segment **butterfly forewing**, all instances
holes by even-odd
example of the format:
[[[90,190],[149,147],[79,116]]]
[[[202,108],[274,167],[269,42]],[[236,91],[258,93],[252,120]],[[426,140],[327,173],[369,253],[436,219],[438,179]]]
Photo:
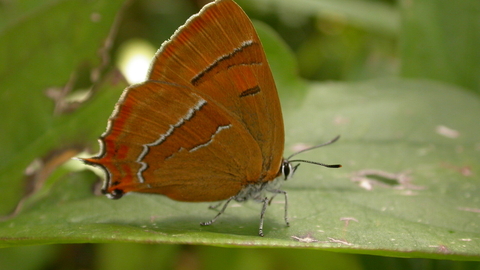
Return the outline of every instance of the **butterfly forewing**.
[[[226,0],[207,5],[200,13],[189,19],[187,23],[178,30],[169,41],[165,42],[157,54],[154,62],[151,67],[149,78],[155,80],[174,82],[188,85],[201,96],[210,96],[213,101],[239,120],[254,138],[262,151],[263,161],[262,166],[264,175],[260,181],[270,181],[277,175],[282,160],[284,140],[284,131],[280,105],[277,92],[271,72],[260,41],[250,20],[240,7],[232,1]]]

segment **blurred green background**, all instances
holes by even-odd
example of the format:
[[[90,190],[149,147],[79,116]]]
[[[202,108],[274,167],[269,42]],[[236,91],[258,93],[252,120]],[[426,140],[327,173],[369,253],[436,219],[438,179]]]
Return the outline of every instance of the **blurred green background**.
[[[381,245],[377,248],[340,249],[336,252],[303,248],[289,248],[273,243],[259,244],[263,247],[224,247],[226,242],[217,243],[214,237],[200,245],[198,241],[176,243],[171,239],[161,244],[150,244],[146,238],[124,237],[118,243],[105,237],[95,238],[95,227],[85,230],[85,239],[67,231],[58,232],[59,238],[47,236],[49,226],[41,227],[34,222],[28,223],[29,213],[48,213],[52,204],[92,196],[83,186],[71,192],[54,192],[56,183],[71,175],[73,168],[59,165],[88,146],[96,150],[95,138],[104,131],[106,120],[126,83],[119,74],[115,65],[123,44],[132,39],[144,39],[157,48],[190,16],[199,10],[205,1],[183,0],[91,1],[63,1],[12,0],[0,2],[0,95],[1,107],[0,134],[0,212],[7,217],[0,229],[0,239],[3,243],[0,252],[0,269],[321,269],[480,269],[480,263],[467,260],[480,260],[479,235],[472,237],[464,255],[473,257],[449,257],[449,251],[440,248],[450,243],[434,242],[438,250],[432,254],[386,253],[384,255],[416,258],[400,258],[376,256],[367,254],[382,254]],[[249,16],[268,25],[279,35],[280,41],[262,40],[274,72],[285,111],[295,111],[301,90],[338,82],[355,88],[379,86],[369,80],[384,79],[415,79],[434,82],[425,86],[425,93],[443,89],[458,89],[463,101],[456,108],[470,108],[464,111],[444,111],[445,115],[465,115],[470,132],[467,142],[476,147],[466,162],[473,173],[468,182],[473,197],[479,197],[478,163],[480,150],[478,127],[478,105],[480,85],[480,2],[476,0],[445,1],[425,0],[419,1],[355,0],[237,0]],[[475,229],[479,223],[479,202],[475,199],[468,218]],[[90,92],[94,98],[88,107],[68,100],[81,97]],[[289,48],[286,56],[274,49],[285,45]],[[321,135],[329,136],[348,131],[338,129]],[[339,161],[340,154],[331,153],[328,160]],[[14,208],[14,214],[25,219],[8,219]],[[286,116],[286,123],[294,123],[293,116]],[[92,173],[82,178],[96,180]],[[287,93],[290,88],[300,89],[294,93]],[[23,222],[23,228],[15,230],[15,226]],[[287,134],[287,141],[292,141],[292,134]],[[434,179],[445,173],[434,174]],[[84,229],[73,222],[78,230]],[[420,92],[423,85],[417,84]]]

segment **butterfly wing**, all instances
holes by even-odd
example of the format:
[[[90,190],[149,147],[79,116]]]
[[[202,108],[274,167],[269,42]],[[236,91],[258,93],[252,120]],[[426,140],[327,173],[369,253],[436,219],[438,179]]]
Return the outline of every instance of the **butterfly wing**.
[[[209,96],[239,120],[254,138],[262,152],[263,160],[262,164],[263,174],[262,181],[268,181],[274,179],[277,174],[281,164],[284,144],[284,128],[279,99],[273,77],[260,41],[256,32],[249,18],[237,4],[230,0],[215,2],[204,7],[200,13],[189,19],[185,25],[178,29],[172,38],[163,44],[152,65],[149,79],[155,80],[181,83],[193,87],[202,96]]]
[[[161,47],[152,64],[147,82],[126,89],[109,121],[107,131],[101,138],[102,152],[96,157],[84,160],[88,164],[102,166],[107,174],[104,191],[115,199],[126,193],[132,191],[163,194],[175,200],[188,201],[213,201],[225,199],[235,195],[247,184],[273,180],[277,175],[282,161],[284,134],[280,105],[274,82],[259,39],[249,19],[240,7],[230,0],[221,0],[205,6],[199,14],[192,17]]]
[[[226,114],[212,102],[197,95],[187,88],[181,86],[149,81],[126,89],[118,104],[113,116],[109,121],[109,129],[101,138],[102,150],[100,156],[90,159],[85,159],[86,163],[103,167],[107,173],[104,191],[114,197],[120,197],[125,193],[132,191],[163,194],[173,199],[184,201],[213,201],[225,199],[236,194],[242,187],[242,178],[254,179],[260,177],[262,156],[260,150],[252,138],[235,119]],[[245,162],[244,157],[248,157],[249,161]]]

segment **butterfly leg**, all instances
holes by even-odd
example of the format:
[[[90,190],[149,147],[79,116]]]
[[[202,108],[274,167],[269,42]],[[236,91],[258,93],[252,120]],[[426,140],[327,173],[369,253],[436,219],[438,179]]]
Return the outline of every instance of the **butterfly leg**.
[[[263,206],[261,212],[260,221],[259,232],[259,236],[263,237],[264,236],[263,231],[264,217],[268,203],[269,202],[268,197],[266,197],[260,202],[263,202]]]
[[[284,213],[284,219],[287,227],[291,226],[290,225],[288,219],[288,199],[287,192],[282,190],[278,190],[277,189],[273,190],[267,190],[270,192],[275,194],[270,198],[270,199],[268,203],[270,206],[270,204],[274,197],[278,194],[284,194],[285,198],[284,208],[285,206]]]
[[[268,205],[271,205],[271,203],[277,194],[275,194],[271,197],[270,198],[268,202]]]
[[[213,224],[221,214],[223,214],[225,210],[228,205],[235,197],[233,196],[234,197],[230,197],[224,204],[222,208],[218,214],[211,220],[206,222],[201,222],[200,225],[205,226],[207,226]],[[217,204],[217,206],[215,208],[219,206]]]
[[[217,209],[221,204],[222,206],[223,201],[219,202],[220,203],[213,205],[211,205],[207,208],[212,209]]]

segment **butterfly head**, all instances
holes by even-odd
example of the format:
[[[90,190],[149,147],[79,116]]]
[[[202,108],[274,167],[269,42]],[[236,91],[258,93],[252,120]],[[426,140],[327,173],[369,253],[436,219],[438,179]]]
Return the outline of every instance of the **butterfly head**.
[[[292,157],[303,152],[309,151],[319,147],[325,146],[333,143],[339,139],[339,135],[333,139],[332,140],[325,143],[308,148],[297,152],[291,155],[286,159],[283,160],[280,170],[279,174],[281,174],[284,176],[284,180],[288,180],[288,179],[292,178],[296,170],[300,164],[300,162],[313,164],[323,166],[329,168],[338,168],[342,167],[341,165],[337,164],[327,164],[306,160],[291,160]],[[299,163],[295,165],[291,163]]]
[[[281,172],[284,177],[284,179],[285,181],[293,177],[294,174],[296,170],[300,164],[293,165],[289,160],[285,160],[285,158],[282,163],[281,170]]]

